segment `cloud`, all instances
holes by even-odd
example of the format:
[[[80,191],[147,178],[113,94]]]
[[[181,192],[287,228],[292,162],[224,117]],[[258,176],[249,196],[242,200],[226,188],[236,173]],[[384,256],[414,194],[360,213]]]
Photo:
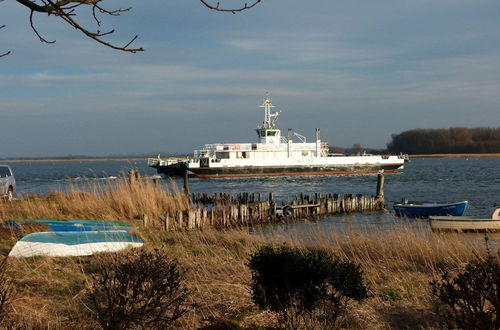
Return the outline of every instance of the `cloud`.
[[[0,124],[0,140],[23,133],[19,138],[21,148],[8,148],[0,143],[0,154],[27,155],[34,153],[107,153],[114,151],[116,141],[126,141],[121,150],[133,152],[160,148],[167,141],[175,141],[170,151],[185,152],[204,142],[228,139],[243,140],[252,138],[254,124],[261,120],[259,105],[265,92],[270,92],[278,108],[283,109],[282,126],[310,132],[315,126],[323,126],[322,135],[339,145],[349,146],[355,143],[383,146],[391,134],[406,128],[449,125],[480,126],[491,124],[498,112],[500,79],[500,46],[497,33],[500,23],[496,14],[500,8],[498,1],[486,0],[479,4],[467,0],[377,1],[363,0],[359,2],[280,0],[262,3],[252,10],[236,15],[226,15],[207,11],[196,2],[169,2],[153,0],[146,5],[133,3],[133,12],[105,21],[106,27],[116,27],[118,31],[110,40],[127,42],[132,35],[139,34],[138,44],[146,49],[145,53],[132,54],[120,53],[97,44],[53,17],[37,16],[36,23],[45,37],[58,40],[54,45],[40,43],[29,27],[26,11],[14,2],[1,2],[0,24],[8,24],[0,33],[2,47],[12,51],[10,56],[0,59],[0,113],[4,119]],[[47,143],[30,145],[36,139]],[[115,1],[120,7],[127,4]]]

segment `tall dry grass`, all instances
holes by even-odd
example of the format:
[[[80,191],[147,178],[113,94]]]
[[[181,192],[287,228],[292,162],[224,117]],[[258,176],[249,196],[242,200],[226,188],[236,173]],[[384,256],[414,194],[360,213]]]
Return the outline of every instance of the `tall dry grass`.
[[[168,246],[172,252],[187,268],[190,285],[196,289],[191,301],[199,306],[185,317],[183,326],[193,328],[224,320],[238,323],[243,326],[274,326],[272,317],[256,308],[252,302],[248,285],[251,275],[247,265],[249,256],[264,244],[285,244],[299,248],[321,248],[340,258],[360,264],[364,270],[366,282],[370,288],[370,299],[362,303],[353,303],[349,320],[349,328],[407,328],[410,323],[412,328],[434,328],[440,326],[439,319],[433,312],[436,304],[429,287],[429,282],[440,277],[444,271],[456,271],[475,255],[486,255],[486,248],[483,235],[467,236],[456,234],[436,234],[431,232],[427,223],[401,223],[390,228],[378,228],[374,226],[367,230],[353,227],[341,232],[325,231],[312,223],[306,232],[303,227],[297,230],[277,231],[266,227],[259,233],[250,233],[244,229],[223,231],[211,229],[201,232],[176,232],[163,236],[153,232],[150,240]]]
[[[483,235],[466,235],[455,233],[439,234],[431,232],[427,222],[413,223],[402,222],[390,228],[383,228],[372,226],[365,228],[352,228],[339,232],[322,230],[319,226],[312,226],[306,235],[291,231],[285,235],[281,234],[273,239],[285,244],[300,248],[308,248],[312,247],[324,249],[342,259],[351,261],[361,265],[365,275],[365,279],[370,289],[370,299],[360,304],[356,303],[350,319],[352,328],[440,328],[440,320],[432,310],[437,310],[437,302],[432,295],[429,286],[431,280],[440,278],[444,272],[456,272],[475,256],[486,256],[488,248],[495,249],[497,244],[490,242],[487,248]]]
[[[186,273],[188,286],[194,291],[188,301],[196,306],[176,324],[178,328],[193,329],[213,324],[234,324],[251,327],[276,325],[270,315],[257,309],[252,302],[249,286],[251,275],[247,265],[249,256],[264,244],[285,244],[300,248],[322,248],[341,258],[355,262],[362,266],[371,297],[363,303],[353,303],[347,328],[439,328],[439,320],[432,311],[435,304],[428,283],[440,276],[443,271],[456,271],[476,254],[484,255],[486,251],[483,236],[466,236],[458,234],[433,234],[426,223],[419,224],[403,223],[390,228],[371,227],[367,230],[352,227],[342,231],[327,231],[314,224],[307,225],[308,229],[277,231],[268,227],[257,233],[250,233],[246,229],[164,232],[157,227],[144,227],[142,221],[136,223],[146,243],[145,248],[166,247],[170,257],[178,258]],[[96,327],[95,317],[79,299],[85,294],[89,274],[88,263],[94,257],[76,258],[40,258],[10,259],[8,273],[16,289],[11,319],[15,327],[64,329],[72,327],[85,328]],[[28,196],[24,199],[0,206],[0,219],[25,218],[78,218],[133,221],[148,215],[150,219],[160,218],[165,213],[185,209],[189,206],[186,198],[172,187],[171,192],[146,180],[135,186],[122,179],[110,185],[92,185],[84,190],[74,188],[67,192],[53,192],[45,196]],[[7,233],[3,233],[0,242],[6,240]]]
[[[427,283],[440,275],[441,271],[457,269],[471,257],[474,251],[480,254],[484,253],[482,239],[466,240],[456,235],[439,236],[404,225],[390,230],[363,232],[353,230],[345,234],[317,232],[313,237],[300,239],[295,235],[287,237],[282,235],[279,241],[271,242],[268,232],[260,234],[250,234],[243,229],[223,231],[211,229],[204,231],[164,233],[153,231],[142,232],[147,242],[145,249],[163,246],[169,251],[169,256],[179,260],[186,274],[188,287],[193,291],[187,301],[196,306],[176,324],[179,328],[194,329],[212,324],[233,323],[248,327],[276,325],[273,318],[265,312],[259,311],[252,302],[249,286],[251,275],[247,265],[249,256],[264,244],[287,244],[301,248],[314,246],[325,249],[340,257],[361,264],[370,290],[370,298],[362,303],[352,303],[348,328],[406,328],[409,324],[425,328],[439,327],[439,321],[432,311],[434,302]],[[37,258],[9,260],[9,273],[18,292],[14,303],[14,317],[18,323],[32,327],[66,328],[75,326],[91,327],[96,325],[94,316],[82,305],[78,298],[84,294],[89,273],[87,265],[92,257],[84,258]]]
[[[111,183],[90,182],[79,187],[73,186],[66,192],[56,191],[50,192],[46,196],[42,195],[31,194],[10,203],[5,202],[0,205],[0,220],[24,218],[23,219],[43,218],[64,219],[134,220],[143,219],[146,214],[153,222],[168,213],[174,213],[180,210],[186,210],[189,206],[189,200],[178,191],[174,182],[170,186],[170,191],[161,185],[157,185],[149,179],[142,179],[131,185],[126,178],[122,177]]]

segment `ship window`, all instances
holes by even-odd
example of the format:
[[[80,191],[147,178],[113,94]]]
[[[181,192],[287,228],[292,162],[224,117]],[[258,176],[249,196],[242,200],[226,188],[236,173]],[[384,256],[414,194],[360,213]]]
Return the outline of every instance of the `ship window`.
[[[229,159],[229,152],[216,152],[216,158],[219,159]]]
[[[244,159],[248,157],[248,156],[247,152],[242,152],[242,158],[244,158]]]
[[[267,131],[267,136],[276,136],[277,131]]]

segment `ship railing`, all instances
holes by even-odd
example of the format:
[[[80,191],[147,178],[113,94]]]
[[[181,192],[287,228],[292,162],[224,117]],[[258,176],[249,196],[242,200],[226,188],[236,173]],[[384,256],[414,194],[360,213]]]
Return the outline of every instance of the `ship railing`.
[[[247,151],[252,150],[252,143],[218,143],[214,144],[207,144],[205,145],[203,150],[206,151],[212,152],[221,151]]]
[[[221,146],[224,144],[219,144],[215,143],[217,144],[205,144],[204,147],[203,151],[208,150],[206,151],[211,150],[216,150],[217,146]]]
[[[293,132],[293,135],[297,137],[302,143],[307,143],[307,138],[305,136],[295,132]]]
[[[197,159],[204,157],[212,157],[214,153],[215,150],[214,149],[210,149],[204,148],[206,149],[198,150],[194,150],[194,158]]]
[[[406,162],[409,161],[409,155],[407,154],[403,154],[401,152],[399,156],[398,154],[398,158],[401,159],[402,159]]]
[[[183,162],[186,160],[176,159],[167,159],[165,160],[157,158],[148,158],[148,166],[152,167],[159,166],[168,166],[179,163],[179,162]]]
[[[157,158],[148,158],[148,166],[158,166],[160,164],[161,160]]]

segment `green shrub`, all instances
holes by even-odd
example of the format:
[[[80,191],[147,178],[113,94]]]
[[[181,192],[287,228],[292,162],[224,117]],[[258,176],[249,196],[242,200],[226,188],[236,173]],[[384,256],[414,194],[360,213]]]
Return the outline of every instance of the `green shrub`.
[[[403,298],[403,296],[401,292],[397,290],[393,289],[389,289],[386,293],[389,300],[395,301],[404,299]]]
[[[359,266],[352,263],[334,259],[325,251],[313,249],[305,250],[295,249],[284,246],[276,248],[267,245],[251,256],[249,264],[252,274],[251,288],[253,301],[262,309],[267,309],[275,313],[281,326],[288,328],[297,328],[300,324],[312,326],[315,322],[332,325],[336,324],[337,320],[345,315],[349,298],[359,301],[367,298],[367,289],[363,283],[362,272]]]
[[[122,253],[101,255],[93,263],[96,272],[91,276],[90,288],[88,296],[92,307],[103,329],[127,329],[133,327],[147,327],[162,328],[166,327],[186,313],[185,302],[189,291],[183,285],[184,279],[177,262],[168,258],[163,250],[157,249],[150,251],[143,249],[133,249]]]
[[[487,258],[483,260],[476,256],[474,260],[468,262],[463,270],[453,277],[449,273],[445,273],[440,280],[431,282],[432,292],[441,302],[447,306],[446,310],[441,314],[445,319],[449,327],[455,328],[472,329],[500,329],[500,266],[498,256],[495,257],[488,254]]]

